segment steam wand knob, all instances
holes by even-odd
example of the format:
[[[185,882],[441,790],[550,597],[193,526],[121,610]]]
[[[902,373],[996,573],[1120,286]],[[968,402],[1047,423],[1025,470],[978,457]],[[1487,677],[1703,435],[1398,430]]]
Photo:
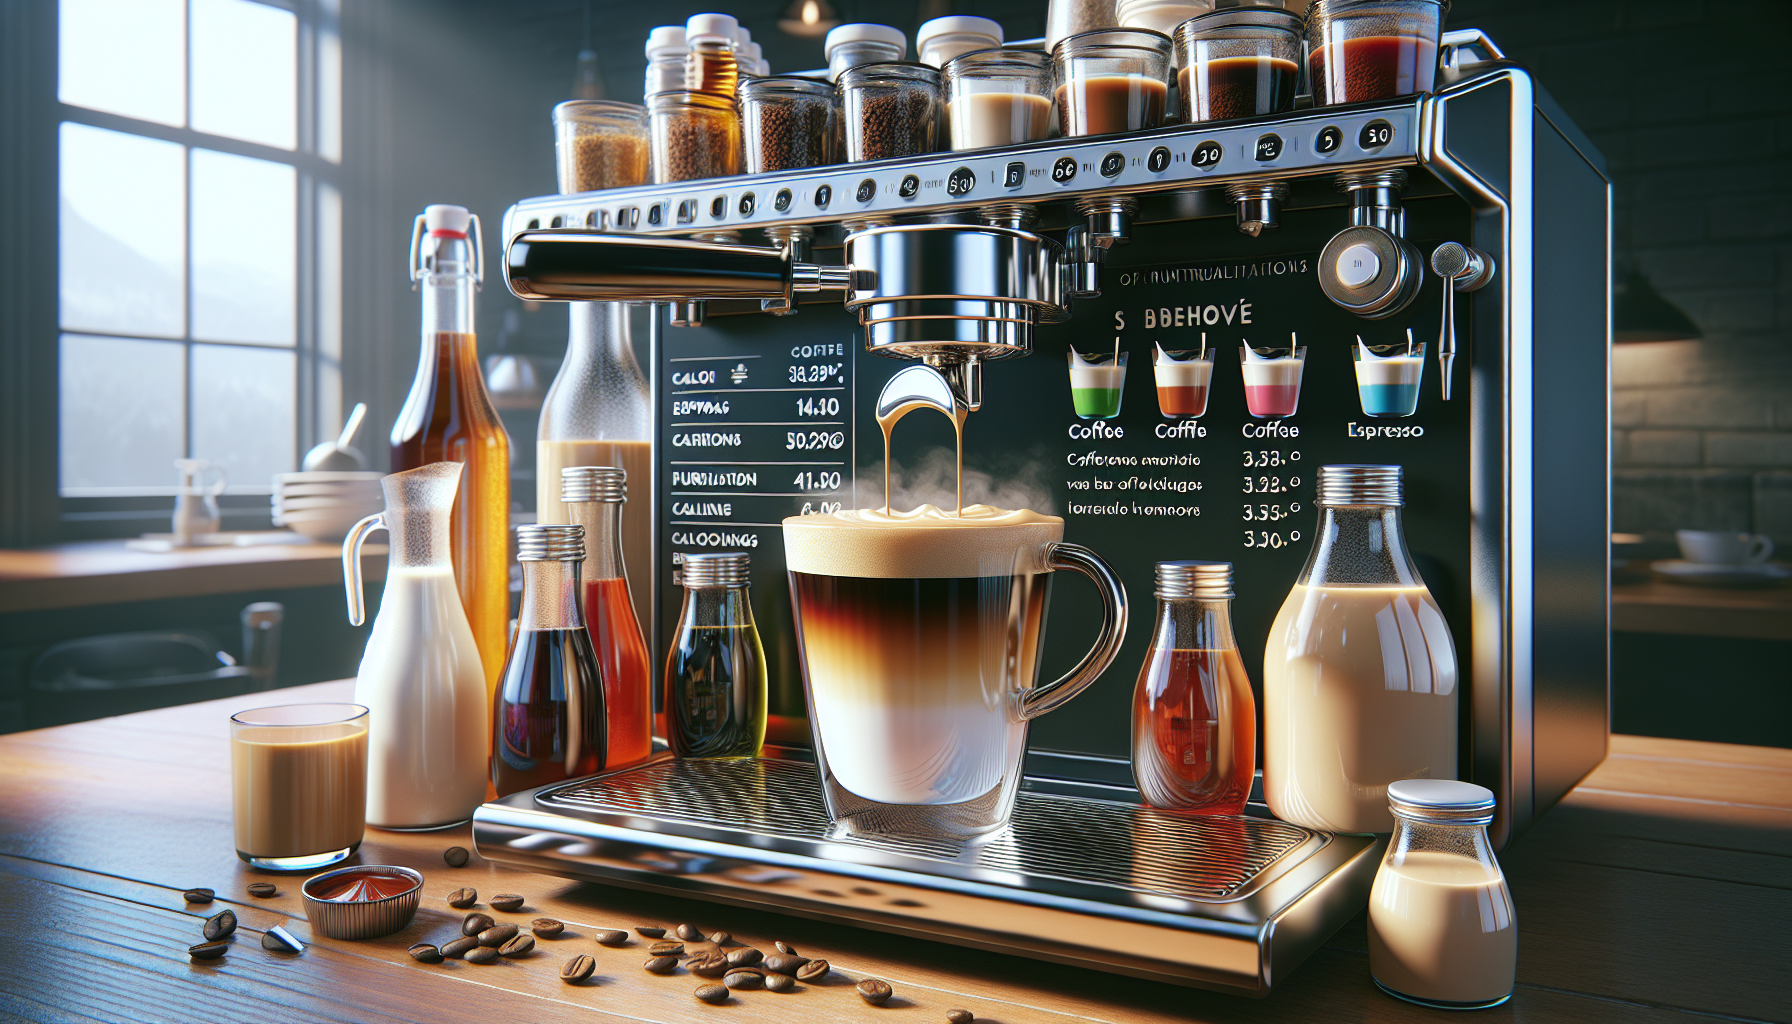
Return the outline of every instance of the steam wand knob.
[[[1438,352],[1442,398],[1451,399],[1453,366],[1456,353],[1456,337],[1454,307],[1454,293],[1475,291],[1492,279],[1493,260],[1484,253],[1456,242],[1445,242],[1435,249],[1430,258],[1431,268],[1443,281],[1442,319]]]

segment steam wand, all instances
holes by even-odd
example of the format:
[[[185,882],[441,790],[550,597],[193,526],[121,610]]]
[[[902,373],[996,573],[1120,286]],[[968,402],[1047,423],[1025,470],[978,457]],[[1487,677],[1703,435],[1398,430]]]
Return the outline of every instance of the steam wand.
[[[1442,399],[1451,400],[1453,368],[1456,355],[1456,335],[1454,311],[1454,293],[1471,292],[1485,285],[1493,273],[1493,260],[1485,254],[1456,242],[1445,242],[1434,250],[1430,259],[1432,270],[1443,280],[1443,290],[1440,340],[1438,347]]]

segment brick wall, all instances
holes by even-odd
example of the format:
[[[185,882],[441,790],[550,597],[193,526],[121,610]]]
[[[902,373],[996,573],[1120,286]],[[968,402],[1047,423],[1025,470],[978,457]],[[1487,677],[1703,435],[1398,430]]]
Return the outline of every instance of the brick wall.
[[[1765,532],[1792,550],[1792,91],[1786,87],[1787,64],[1770,43],[1792,33],[1792,4],[1783,0],[1729,0],[1723,4],[1681,0],[1456,0],[1449,15],[1450,25],[1480,27],[1527,67],[1604,153],[1614,180],[1615,257],[1637,267],[1702,329],[1702,341],[1618,346],[1613,355],[1614,529],[1665,537],[1678,527]]]

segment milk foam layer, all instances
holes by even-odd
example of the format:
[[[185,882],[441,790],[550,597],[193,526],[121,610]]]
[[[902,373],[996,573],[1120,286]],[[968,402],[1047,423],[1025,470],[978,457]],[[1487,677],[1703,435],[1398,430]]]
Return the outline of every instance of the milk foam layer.
[[[1210,360],[1166,361],[1160,359],[1155,365],[1155,379],[1158,387],[1205,387],[1209,385],[1214,363]]]
[[[1243,376],[1247,386],[1287,386],[1300,384],[1304,361],[1303,357],[1260,358],[1247,348],[1247,355],[1243,363]]]
[[[985,505],[970,505],[957,516],[930,503],[913,510],[887,513],[878,508],[789,517],[783,521],[787,567],[792,571],[822,575],[870,578],[959,578],[1048,571],[1047,550],[1063,538],[1063,519],[1027,510],[1004,510]]]

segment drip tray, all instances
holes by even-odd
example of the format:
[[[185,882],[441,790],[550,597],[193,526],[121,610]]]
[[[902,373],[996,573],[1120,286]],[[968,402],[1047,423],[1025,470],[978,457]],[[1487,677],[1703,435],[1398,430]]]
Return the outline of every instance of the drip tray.
[[[782,760],[707,761],[663,758],[630,769],[519,793],[479,808],[473,834],[480,854],[492,861],[545,873],[805,916],[1163,981],[1261,996],[1365,905],[1383,844],[1373,837],[1324,834],[1265,818],[1182,816],[1114,800],[1021,791],[1010,830],[974,844],[915,839],[874,839],[831,832],[814,764]]]

